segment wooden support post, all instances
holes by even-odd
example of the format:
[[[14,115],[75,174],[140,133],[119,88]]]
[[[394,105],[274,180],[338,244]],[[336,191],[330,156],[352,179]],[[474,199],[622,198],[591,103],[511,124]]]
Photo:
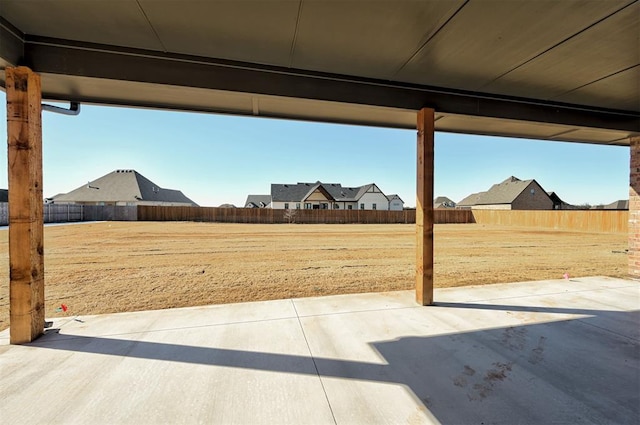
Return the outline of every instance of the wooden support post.
[[[434,135],[435,117],[434,110],[429,108],[422,108],[418,114],[417,127],[418,131],[417,140],[417,189],[416,212],[416,302],[421,305],[429,305],[433,303],[433,221],[434,217],[433,208],[434,174]]]
[[[41,92],[40,76],[25,67],[6,67],[6,76],[8,164],[9,214],[10,307],[10,344],[19,344],[31,342],[44,332],[44,275],[42,169]]]
[[[629,198],[628,246],[628,268],[629,276],[634,279],[640,279],[640,137],[632,137],[630,140],[630,175]]]

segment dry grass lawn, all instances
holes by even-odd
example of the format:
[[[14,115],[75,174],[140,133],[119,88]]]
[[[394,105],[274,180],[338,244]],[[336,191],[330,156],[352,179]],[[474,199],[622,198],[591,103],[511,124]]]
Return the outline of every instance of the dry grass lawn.
[[[414,225],[268,225],[205,223],[108,222],[45,227],[46,316],[81,315],[321,295],[410,289],[414,287],[415,238]],[[440,287],[561,278],[566,271],[571,277],[601,275],[625,277],[627,267],[627,234],[598,234],[467,224],[435,225],[435,286]],[[0,252],[5,264],[0,270],[0,331],[8,326],[9,306],[7,229],[0,230]],[[69,307],[67,314],[55,310],[63,303]]]

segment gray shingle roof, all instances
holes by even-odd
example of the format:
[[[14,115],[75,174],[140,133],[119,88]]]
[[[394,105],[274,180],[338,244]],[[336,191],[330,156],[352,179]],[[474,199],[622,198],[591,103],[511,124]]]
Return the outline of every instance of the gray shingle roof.
[[[510,204],[526,189],[533,180],[532,179],[523,181],[513,176],[512,176],[502,182],[494,185],[483,195],[480,201],[480,204]]]
[[[349,202],[353,202],[357,201],[360,188],[358,187],[342,187],[338,185],[340,187],[333,187],[333,186],[329,188],[329,193],[331,193],[333,197],[336,201]]]
[[[445,196],[439,196],[434,199],[434,204],[453,203],[453,201],[449,198]]]
[[[271,197],[274,202],[300,202],[307,198],[313,192],[318,189],[325,191],[332,201],[349,202],[354,202],[360,199],[365,192],[373,185],[373,183],[358,187],[344,187],[338,183],[322,183],[318,181],[314,183],[280,184],[271,184]]]
[[[478,193],[474,193],[469,195],[457,203],[456,205],[460,207],[465,206],[469,206],[478,205],[482,194],[486,193],[484,192],[480,192]]]
[[[298,183],[296,184],[271,184],[271,199],[275,202],[298,202],[302,201],[312,188],[317,187],[318,183]]]
[[[245,203],[245,208],[260,208],[267,207],[271,202],[271,195],[248,195],[247,199]]]
[[[510,204],[535,180],[531,179],[527,180],[521,180],[513,176],[512,176],[500,183],[493,185],[488,191],[472,194],[460,201],[457,205],[460,206],[481,205],[504,204]]]
[[[153,202],[178,203],[196,206],[198,205],[178,190],[166,189],[162,188],[134,170],[116,170],[68,193],[57,195],[53,198],[54,202],[104,203],[125,202]]]
[[[336,201],[347,202],[354,202],[360,199],[363,194],[373,185],[370,184],[358,187],[343,187],[339,184],[331,184],[326,187],[328,191]]]
[[[439,196],[434,199],[433,206],[435,208],[454,208],[457,204],[449,198],[444,196]]]

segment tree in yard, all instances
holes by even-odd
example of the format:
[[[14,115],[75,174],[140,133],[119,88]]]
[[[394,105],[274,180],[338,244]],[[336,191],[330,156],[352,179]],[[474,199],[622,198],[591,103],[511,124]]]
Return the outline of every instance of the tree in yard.
[[[284,218],[289,224],[294,223],[295,223],[295,219],[297,214],[297,210],[289,209],[287,209],[284,214]]]

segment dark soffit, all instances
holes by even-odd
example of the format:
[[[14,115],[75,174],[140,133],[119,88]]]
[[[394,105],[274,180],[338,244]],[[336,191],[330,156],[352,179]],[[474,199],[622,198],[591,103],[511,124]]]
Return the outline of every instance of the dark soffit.
[[[211,112],[407,128],[415,128],[415,111],[426,106],[437,109],[436,130],[445,131],[627,145],[629,137],[640,134],[640,91],[638,87],[640,2],[628,0],[597,1],[485,2],[457,0],[445,2],[370,2],[365,9],[348,2],[287,1],[261,2],[151,2],[147,0],[110,2],[69,2],[0,0],[0,67],[24,63],[42,75],[45,97],[103,104]]]

